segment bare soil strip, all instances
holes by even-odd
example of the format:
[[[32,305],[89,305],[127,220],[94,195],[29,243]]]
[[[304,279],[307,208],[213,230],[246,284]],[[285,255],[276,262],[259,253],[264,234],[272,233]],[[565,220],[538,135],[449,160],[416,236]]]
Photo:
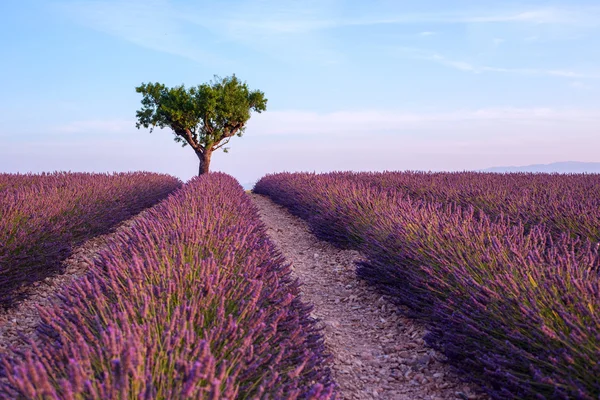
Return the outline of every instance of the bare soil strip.
[[[338,249],[312,235],[304,221],[291,215],[283,208],[264,196],[252,194],[253,199],[268,230],[269,235],[292,266],[295,276],[300,280],[303,300],[314,305],[313,316],[324,329],[325,344],[332,357],[332,374],[338,385],[338,396],[343,399],[391,399],[398,400],[421,399],[483,399],[488,397],[477,393],[476,388],[462,382],[443,361],[443,355],[426,346],[423,339],[426,331],[423,326],[399,314],[398,309],[366,283],[356,277],[354,263],[362,257],[358,252]]]
[[[140,214],[122,222],[111,232],[91,239],[74,249],[70,257],[62,262],[66,273],[54,275],[34,284],[26,299],[13,308],[6,311],[0,309],[0,354],[4,354],[9,347],[26,348],[25,343],[22,337],[35,340],[36,336],[36,328],[40,321],[38,308],[48,307],[57,301],[55,294],[74,280],[84,275],[90,267],[94,257],[100,249],[104,247],[110,237],[114,235],[126,226],[130,226],[134,218],[140,215]]]

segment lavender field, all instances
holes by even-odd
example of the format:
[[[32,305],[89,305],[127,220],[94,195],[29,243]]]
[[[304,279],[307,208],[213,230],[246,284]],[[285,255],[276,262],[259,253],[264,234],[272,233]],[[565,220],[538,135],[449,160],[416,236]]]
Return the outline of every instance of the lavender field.
[[[37,175],[31,174],[0,174],[0,308],[9,308],[25,296],[32,283],[37,282],[60,271],[61,263],[71,252],[73,248],[88,239],[106,232],[122,221],[157,203],[182,185],[180,180],[167,175],[151,173],[121,173],[117,174],[81,173],[50,173]]]
[[[55,306],[41,311],[42,322],[38,328],[39,339],[27,349],[0,355],[0,397],[36,399],[119,398],[193,399],[247,398],[326,399],[334,396],[321,337],[309,315],[310,307],[298,298],[298,284],[290,278],[289,268],[267,237],[251,200],[232,177],[217,172],[193,179],[166,199],[133,220],[131,225],[120,231],[97,256],[89,273],[62,290]]]
[[[323,335],[288,264],[269,237],[253,202],[233,177],[220,173],[207,174],[184,183],[171,176],[147,173],[107,174],[56,173],[36,175],[0,175],[0,298],[5,313],[27,299],[35,283],[63,272],[63,263],[74,248],[129,219],[128,223],[109,237],[105,246],[89,257],[88,272],[59,289],[51,306],[40,308],[35,335],[24,339],[25,344],[0,353],[0,398],[48,399],[119,398],[178,399],[244,399],[248,398],[336,399],[336,388]],[[600,175],[582,175],[387,172],[383,173],[336,172],[327,174],[283,173],[264,176],[253,188],[307,221],[316,236],[343,248],[360,250],[365,260],[356,265],[357,277],[392,299],[404,314],[427,325],[426,343],[444,354],[460,375],[496,399],[596,399],[600,397],[600,254]]]
[[[315,234],[342,247],[359,249],[368,259],[357,268],[358,276],[373,284],[407,310],[408,314],[425,322],[431,328],[426,341],[444,353],[455,367],[486,390],[491,397],[505,399],[553,398],[562,399],[596,399],[600,397],[600,260],[598,252],[600,205],[599,175],[495,174],[469,173],[348,173],[327,174],[283,173],[265,176],[255,185],[254,192],[268,196],[308,222]]]
[[[381,189],[397,190],[415,200],[424,200],[429,202],[450,203],[466,207],[473,206],[493,218],[506,216],[516,223],[522,223],[527,231],[534,225],[543,224],[553,236],[558,237],[564,232],[573,237],[587,238],[594,242],[600,242],[600,174],[536,174],[520,173],[498,174],[470,172],[453,173],[393,172],[384,174],[378,173],[353,173],[353,178]]]

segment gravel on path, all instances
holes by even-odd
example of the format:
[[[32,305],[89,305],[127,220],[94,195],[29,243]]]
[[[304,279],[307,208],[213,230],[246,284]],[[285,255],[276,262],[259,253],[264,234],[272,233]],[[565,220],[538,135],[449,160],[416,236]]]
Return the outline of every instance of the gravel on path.
[[[67,286],[76,279],[84,275],[92,265],[94,256],[102,249],[111,237],[118,234],[124,227],[130,226],[140,214],[120,223],[109,233],[92,238],[73,250],[72,254],[63,262],[64,273],[53,275],[33,284],[33,288],[28,288],[28,294],[25,300],[8,310],[0,310],[0,354],[6,353],[9,348],[27,349],[28,345],[24,339],[37,341],[37,327],[40,321],[38,308],[49,307],[58,301],[56,294],[60,293],[61,289]]]
[[[342,399],[392,399],[396,400],[423,399],[488,399],[472,385],[463,382],[444,361],[443,355],[426,346],[423,339],[426,331],[423,326],[401,315],[397,307],[356,276],[354,263],[362,258],[357,251],[339,249],[328,243],[318,240],[309,230],[305,222],[264,196],[251,194],[269,235],[285,257],[292,265],[292,271],[301,283],[301,294],[304,300],[314,306],[313,315],[322,329],[327,350],[332,356],[332,374],[338,386],[338,396]]]

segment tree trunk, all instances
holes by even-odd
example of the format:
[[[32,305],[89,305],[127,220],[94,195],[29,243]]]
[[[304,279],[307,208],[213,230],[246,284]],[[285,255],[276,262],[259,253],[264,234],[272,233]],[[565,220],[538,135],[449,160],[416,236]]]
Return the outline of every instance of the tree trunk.
[[[212,152],[212,150],[206,150],[202,152],[196,152],[197,157],[198,155],[199,161],[199,172],[198,174],[199,176],[204,174],[209,173],[209,169]]]

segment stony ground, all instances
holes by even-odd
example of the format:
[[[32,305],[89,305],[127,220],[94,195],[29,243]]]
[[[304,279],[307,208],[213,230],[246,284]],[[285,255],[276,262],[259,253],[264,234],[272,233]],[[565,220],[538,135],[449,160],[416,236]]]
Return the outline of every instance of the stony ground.
[[[477,395],[475,388],[462,382],[443,361],[444,357],[424,344],[425,327],[400,315],[397,308],[362,281],[357,279],[355,272],[355,262],[361,258],[359,252],[338,249],[311,234],[305,222],[263,196],[252,194],[253,199],[268,230],[269,235],[292,266],[295,276],[300,280],[303,300],[314,305],[313,315],[324,329],[325,344],[333,359],[332,370],[334,379],[339,387],[338,394],[341,399],[391,399],[398,400],[421,399],[485,399],[482,394]]]

